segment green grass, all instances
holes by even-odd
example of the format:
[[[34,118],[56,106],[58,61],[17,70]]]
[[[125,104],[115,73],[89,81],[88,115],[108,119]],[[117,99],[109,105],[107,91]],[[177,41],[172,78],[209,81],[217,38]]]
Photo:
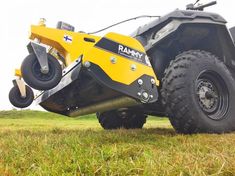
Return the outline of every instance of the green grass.
[[[84,117],[77,119],[68,118],[50,113],[33,111],[2,111],[0,114],[0,175],[226,175],[230,176],[235,175],[235,134],[213,135],[202,134],[200,135],[180,135],[175,133],[167,119],[149,118],[143,130],[121,130],[106,131],[101,128],[94,115]]]

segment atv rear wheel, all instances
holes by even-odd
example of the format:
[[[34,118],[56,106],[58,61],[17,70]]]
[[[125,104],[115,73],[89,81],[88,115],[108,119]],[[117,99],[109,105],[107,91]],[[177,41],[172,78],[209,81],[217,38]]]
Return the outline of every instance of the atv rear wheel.
[[[99,121],[99,122],[104,129],[117,129],[121,128],[130,129],[141,129],[145,123],[146,121],[147,115],[145,115],[142,113],[137,113],[132,111],[126,110],[114,110],[110,111],[101,113],[97,113],[97,117]]]
[[[235,130],[235,108],[233,107],[235,104],[235,81],[225,64],[222,62],[215,56],[208,52],[202,51],[187,51],[177,56],[175,60],[171,61],[170,66],[165,71],[165,76],[162,81],[162,87],[161,94],[163,99],[163,103],[166,108],[166,112],[169,117],[171,123],[177,132],[189,134],[194,133],[220,133],[229,132]]]
[[[31,88],[27,86],[26,87],[26,97],[22,97],[19,89],[18,86],[15,86],[10,90],[9,95],[9,100],[13,106],[17,107],[18,108],[25,108],[31,105],[34,99],[34,94]]]
[[[57,59],[55,59],[52,55],[48,54],[48,60],[49,72],[47,73],[46,74],[41,72],[41,67],[35,54],[33,53],[32,53],[28,55],[24,60],[21,67],[22,76],[25,82],[31,87],[38,90],[48,90],[55,87],[60,81],[62,77],[62,69],[60,64]]]

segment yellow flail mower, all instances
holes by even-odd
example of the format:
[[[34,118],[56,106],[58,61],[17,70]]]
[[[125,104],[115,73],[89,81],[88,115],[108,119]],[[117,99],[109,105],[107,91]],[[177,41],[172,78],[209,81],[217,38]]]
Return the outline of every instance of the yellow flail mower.
[[[198,6],[191,4],[187,6],[187,10],[176,10],[137,29],[131,36],[127,36],[111,32],[102,37],[82,32],[74,32],[74,26],[59,21],[57,28],[48,28],[42,18],[39,24],[31,26],[28,48],[29,54],[23,61],[20,69],[16,70],[15,74],[17,78],[13,81],[14,85],[9,94],[10,102],[15,106],[21,108],[28,107],[34,100],[46,110],[68,116],[75,117],[92,113],[96,113],[101,126],[106,129],[127,128],[142,128],[148,115],[168,117],[176,131],[182,133],[197,133],[201,132],[212,133],[223,133],[235,130],[235,84],[234,80],[235,56],[235,48],[234,44],[235,28],[227,29],[226,22],[219,14],[204,12],[203,8],[216,4],[216,2]],[[39,95],[34,95],[32,88],[40,91]]]

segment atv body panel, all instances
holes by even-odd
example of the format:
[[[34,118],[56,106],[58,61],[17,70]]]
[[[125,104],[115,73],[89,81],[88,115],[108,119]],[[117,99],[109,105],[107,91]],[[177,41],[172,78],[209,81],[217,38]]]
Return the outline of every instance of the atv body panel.
[[[145,48],[147,53],[150,58],[152,65],[154,65],[156,69],[155,71],[161,80],[164,70],[168,66],[170,61],[178,54],[188,50],[203,50],[208,51],[214,54],[223,59],[227,66],[234,69],[235,67],[235,52],[234,43],[230,33],[226,26],[226,20],[218,14],[199,11],[181,10],[177,10],[173,12],[139,28],[131,35],[140,41]]]

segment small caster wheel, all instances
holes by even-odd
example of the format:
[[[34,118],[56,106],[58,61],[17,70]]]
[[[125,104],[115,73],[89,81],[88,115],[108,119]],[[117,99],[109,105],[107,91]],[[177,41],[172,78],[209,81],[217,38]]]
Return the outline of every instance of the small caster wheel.
[[[25,108],[31,105],[34,99],[34,94],[31,88],[27,86],[26,87],[26,96],[24,97],[22,97],[19,89],[18,86],[15,86],[10,90],[9,95],[9,100],[13,106],[17,107],[18,108]]]
[[[25,82],[31,87],[37,90],[48,90],[54,88],[60,81],[62,77],[62,69],[60,64],[56,58],[49,54],[47,54],[48,60],[49,72],[47,73],[42,73],[41,68],[41,67],[35,54],[33,53],[31,53],[25,58],[21,66],[21,68],[22,76]]]

